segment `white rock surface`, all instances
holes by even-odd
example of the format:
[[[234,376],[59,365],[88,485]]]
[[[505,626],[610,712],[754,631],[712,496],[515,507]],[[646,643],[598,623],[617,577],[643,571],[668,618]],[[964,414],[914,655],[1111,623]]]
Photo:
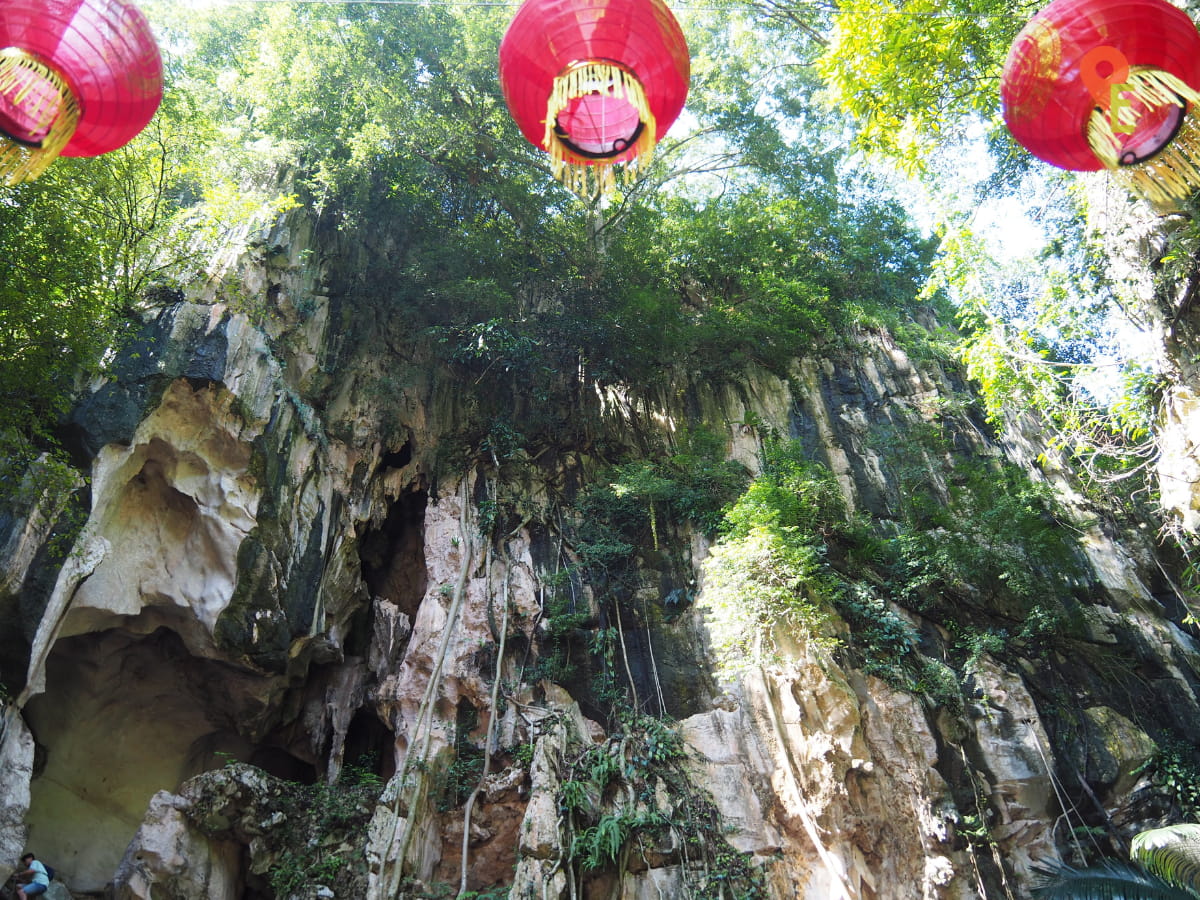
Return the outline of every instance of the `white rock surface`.
[[[180,379],[169,386],[159,406],[140,424],[131,446],[110,445],[101,450],[93,474],[94,511],[88,534],[107,543],[105,558],[76,591],[60,633],[64,637],[116,624],[140,631],[152,630],[165,616],[147,616],[143,623],[131,621],[149,607],[166,607],[186,633],[201,625],[209,635],[232,596],[237,575],[237,549],[254,524],[261,489],[248,471],[256,429],[248,427],[234,410],[234,395],[215,386],[196,390]],[[191,639],[196,651],[204,647],[202,638]]]
[[[116,900],[235,900],[242,896],[239,873],[240,848],[233,844],[211,842],[191,828],[182,811],[188,804],[184,799],[163,791],[152,797],[144,820],[122,859],[114,881]]]
[[[14,707],[4,703],[0,708],[0,800],[0,884],[4,883],[15,869],[20,856],[26,851],[28,830],[26,820],[30,802],[29,784],[34,765],[34,740],[22,717]]]

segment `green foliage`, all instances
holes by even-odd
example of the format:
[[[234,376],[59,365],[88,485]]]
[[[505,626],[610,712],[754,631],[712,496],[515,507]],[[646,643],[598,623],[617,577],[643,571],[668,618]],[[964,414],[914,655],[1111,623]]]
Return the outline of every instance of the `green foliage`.
[[[861,653],[863,671],[881,678],[896,687],[910,687],[909,676],[903,664],[917,646],[917,637],[913,628],[898,615],[879,592],[863,582],[852,582],[837,598],[836,609],[851,629],[853,646]]]
[[[440,812],[448,812],[463,805],[478,784],[483,771],[484,759],[482,751],[471,748],[464,748],[456,754],[455,758],[446,769],[444,786],[437,807]]]
[[[953,623],[948,629],[953,637],[953,651],[963,658],[964,671],[971,672],[985,654],[995,657],[1002,656],[1008,646],[1009,634],[1004,628],[980,628],[976,626]]]
[[[982,813],[970,813],[963,815],[959,824],[955,831],[973,845],[978,846],[985,846],[991,842],[990,832]]]
[[[575,843],[571,849],[572,856],[581,861],[584,871],[594,871],[616,862],[622,848],[630,833],[630,823],[625,816],[604,814],[596,825],[586,829],[576,837]]]
[[[1153,425],[1162,383],[1150,368],[1152,361],[1132,359],[1118,337],[1138,325],[1107,278],[1109,263],[1096,243],[1082,235],[1079,212],[1072,205],[1049,225],[1061,234],[1037,258],[1003,265],[992,259],[983,240],[963,224],[946,229],[928,290],[945,290],[956,302],[963,335],[958,353],[975,384],[990,421],[1002,427],[1015,418],[1037,418],[1045,448],[1043,465],[1054,465],[1060,457],[1108,504],[1122,499],[1114,484],[1128,479],[1127,493],[1137,490],[1158,453]]]
[[[1110,861],[1088,869],[1077,869],[1063,865],[1041,870],[1044,882],[1032,892],[1040,900],[1178,900],[1196,900],[1200,895],[1200,825],[1185,823],[1140,832],[1132,841],[1130,853],[1134,866]]]
[[[684,759],[685,753],[683,740],[678,731],[659,719],[643,718],[641,721],[644,755],[633,754],[632,761],[635,765],[648,767],[657,764],[663,764]]]
[[[922,171],[934,146],[953,141],[971,118],[991,119],[998,112],[999,74],[1013,36],[1036,7],[1016,0],[921,0],[897,7],[874,0],[853,0],[837,4],[831,37],[817,65],[831,89],[833,102],[860,122],[856,140],[866,149],[885,153],[912,170]]]
[[[1143,771],[1148,771],[1155,787],[1169,796],[1182,815],[1190,819],[1200,819],[1200,760],[1193,745],[1177,739],[1165,739],[1158,742],[1158,750],[1145,765]]]
[[[375,769],[377,761],[369,756],[363,756],[355,764],[344,766],[341,779],[354,788],[367,794],[382,792],[385,782]]]
[[[952,462],[938,430],[913,424],[903,433],[881,435],[880,455],[899,482],[897,516],[887,537],[878,536],[865,521],[848,516],[837,482],[827,468],[807,460],[799,443],[772,439],[765,442],[763,472],[726,511],[724,532],[705,562],[705,602],[715,646],[724,665],[736,669],[776,658],[782,646],[798,636],[833,644],[824,634],[832,610],[850,627],[845,648],[857,666],[900,689],[918,693],[940,708],[963,709],[958,671],[971,671],[984,653],[1038,655],[1070,631],[1073,591],[1086,580],[1086,568],[1049,485],[1033,482],[1015,467],[1002,463]],[[901,606],[917,611],[953,634],[949,664],[921,653],[922,639],[898,611]],[[961,623],[964,604],[986,625]]]
[[[568,682],[577,674],[578,664],[572,656],[578,643],[577,636],[590,620],[586,605],[581,599],[577,602],[571,571],[564,569],[555,575],[548,575],[543,579],[547,589],[543,612],[544,633],[534,677],[545,678],[558,683]]]
[[[79,213],[73,185],[64,167],[48,171],[42,180],[14,188],[0,203],[0,258],[5,259],[4,276],[0,281],[0,395],[5,413],[0,432],[15,436],[32,434],[40,436],[65,408],[76,372],[88,365],[95,365],[104,349],[115,313],[116,298],[104,290],[105,274],[99,233]]]
[[[740,465],[723,460],[725,439],[700,427],[680,433],[674,453],[657,459],[640,459],[604,468],[577,498],[570,537],[581,564],[564,570],[547,582],[551,589],[545,601],[545,630],[538,665],[539,673],[559,682],[572,678],[583,664],[591,673],[592,700],[615,711],[626,698],[626,678],[622,670],[620,631],[616,618],[626,612],[642,578],[639,559],[659,569],[672,565],[665,552],[680,523],[689,522],[706,531],[717,526],[721,506],[744,486],[747,474]],[[589,608],[577,594],[576,580],[584,575],[593,588],[603,627],[587,635],[581,629],[598,625],[586,612]],[[652,615],[669,615],[672,595],[663,598]]]
[[[819,190],[800,196],[781,195],[779,190],[760,186],[700,205],[677,199],[667,206],[663,225],[668,271],[688,288],[693,307],[687,357],[705,373],[730,373],[750,361],[784,375],[798,348],[829,342],[830,335],[847,333],[852,327],[899,320],[901,311],[914,308],[930,248],[911,232],[897,206],[876,201],[853,202],[853,194],[836,198]]]
[[[1068,626],[1064,604],[1088,572],[1051,486],[1034,481],[1012,464],[968,461],[954,463],[944,484],[934,477],[930,462],[947,452],[936,432],[910,429],[908,439],[895,435],[880,449],[898,477],[902,530],[886,543],[889,576],[899,603],[919,611],[931,611],[944,596],[954,596],[972,605],[998,614],[1016,625],[1012,636],[1027,650],[1037,649],[1048,637]]]
[[[536,745],[531,742],[520,744],[514,751],[513,755],[516,762],[524,767],[528,768],[532,763],[534,756]]]
[[[1033,892],[1035,897],[1056,900],[1113,900],[1120,897],[1135,900],[1193,900],[1200,895],[1200,825],[1180,824],[1142,832],[1134,837],[1131,847],[1132,866],[1108,861],[1098,866],[1083,870],[1060,866],[1044,871],[1045,883]]]
[[[749,900],[765,897],[761,874],[748,853],[738,853],[726,842],[722,820],[711,799],[696,788],[680,735],[670,724],[647,716],[625,715],[618,730],[605,743],[581,748],[559,763],[563,775],[557,800],[570,862],[569,875],[578,882],[591,875],[623,866],[627,856],[653,846],[684,845],[684,857],[693,864],[684,867],[685,887],[681,897],[700,898],[738,897]]]
[[[11,460],[57,452],[56,425],[71,403],[77,386],[103,370],[103,361],[137,326],[136,312],[175,299],[177,286],[198,280],[221,245],[256,228],[291,204],[268,186],[249,184],[249,157],[236,148],[216,147],[221,136],[213,120],[197,107],[194,91],[169,90],[158,113],[142,134],[125,147],[94,159],[60,158],[36,181],[5,188],[0,193],[0,440],[0,457]],[[13,498],[0,471],[0,503]]]
[[[964,710],[964,703],[959,677],[956,671],[944,662],[918,654],[915,658],[917,672],[915,680],[905,687],[906,689],[926,698],[934,709],[944,709],[961,716]]]
[[[461,806],[480,783],[485,763],[485,752],[472,743],[470,733],[478,724],[478,712],[471,706],[460,706],[456,724],[456,731],[454,747],[454,758],[446,768],[439,773],[438,786],[434,793],[438,797],[437,808],[439,812],[448,812]]]
[[[595,806],[595,794],[588,781],[580,781],[572,779],[562,782],[559,794],[559,804],[565,810],[573,812],[583,812]]]
[[[1135,836],[1131,845],[1131,858],[1152,874],[1175,886],[1189,890],[1200,896],[1200,824],[1180,824],[1172,826],[1144,831]]]
[[[801,445],[797,442],[770,438],[764,442],[761,474],[725,513],[725,535],[742,538],[756,528],[765,526],[816,537],[826,536],[846,526],[847,509],[837,481],[827,467],[806,459]]]
[[[1195,900],[1196,894],[1172,886],[1163,880],[1132,866],[1114,862],[1110,862],[1088,869],[1077,869],[1064,865],[1045,872],[1045,884],[1033,889],[1032,894],[1038,900]]]
[[[181,285],[201,283],[217,244],[233,250],[295,201],[304,207],[325,281],[341,303],[342,342],[321,365],[330,372],[357,348],[419,353],[460,376],[464,413],[459,441],[467,451],[508,460],[571,436],[586,440],[597,409],[595,385],[649,392],[685,373],[710,381],[729,380],[753,362],[783,373],[797,351],[856,328],[903,321],[925,303],[917,295],[932,248],[910,228],[900,208],[826,140],[840,126],[806,102],[816,88],[810,73],[765,60],[752,17],[730,10],[746,27],[740,34],[702,17],[689,25],[697,90],[693,133],[663,143],[648,178],[605,204],[580,204],[548,177],[546,159],[520,135],[497,94],[493,53],[508,16],[501,10],[436,6],[396,16],[369,4],[272,6],[205,12],[148,0],[148,11],[163,35],[172,90],[150,130],[128,150],[86,163],[63,161],[0,210],[0,245],[19,266],[0,305],[11,335],[0,335],[0,392],[11,386],[14,419],[43,431],[63,407],[77,370],[96,366],[117,324],[152,285],[166,299]],[[693,497],[674,497],[682,514],[713,528],[719,517],[698,484]],[[220,298],[257,319],[267,317],[271,300],[224,286]],[[342,247],[359,247],[372,263],[361,267]],[[776,35],[774,47],[787,54],[788,39]],[[19,352],[11,378],[2,368]]]
[[[925,177],[942,242],[925,296],[945,295],[956,305],[964,334],[959,350],[969,375],[978,385],[991,421],[1006,427],[1018,419],[1035,425],[1047,444],[1043,464],[1066,467],[1083,476],[1091,496],[1117,508],[1134,506],[1138,492],[1154,487],[1146,475],[1160,453],[1155,424],[1164,382],[1159,361],[1123,339],[1135,330],[1150,332],[1153,319],[1170,320],[1175,310],[1151,309],[1142,291],[1112,283],[1129,260],[1115,261],[1130,234],[1094,235],[1086,221],[1132,219],[1106,194],[1103,213],[1091,213],[1072,177],[1031,170],[1032,156],[1017,146],[999,120],[999,74],[1013,36],[1039,6],[1020,0],[924,0],[899,6],[873,0],[837,4],[818,63],[832,102],[856,121],[855,143]],[[1005,224],[980,235],[969,226],[982,206],[995,210],[999,195],[1016,193],[1048,237],[1039,254],[1002,263]],[[1184,239],[1180,252],[1166,252],[1158,298],[1178,296],[1195,263]],[[777,26],[807,41],[809,28],[788,21],[803,15],[801,4],[784,4],[775,17]],[[985,149],[994,168],[989,176],[972,175],[960,162]],[[923,356],[939,356],[944,343],[912,345]]]
[[[366,881],[366,857],[338,851],[346,843],[353,845],[360,841],[382,789],[382,781],[364,760],[356,766],[346,767],[338,781],[331,785],[322,781],[311,785],[289,784],[283,806],[286,832],[281,851],[267,873],[272,890],[277,897],[291,896],[314,884],[325,884],[341,894],[350,885]]]
[[[762,473],[726,511],[724,532],[705,562],[705,602],[715,647],[724,664],[733,668],[756,665],[776,657],[780,638],[789,631],[819,638],[829,611],[844,587],[828,564],[826,539],[847,527],[845,505],[833,474],[823,466],[807,461],[798,442],[770,439],[765,443]]]
[[[724,459],[724,439],[702,427],[681,433],[676,452],[663,459],[645,459],[619,464],[600,474],[577,503],[580,515],[577,549],[592,574],[625,574],[635,549],[659,545],[658,522],[690,521],[709,533],[720,523],[720,508],[744,486],[747,476],[742,466]]]
[[[713,191],[644,194],[601,211],[570,202],[545,173],[545,160],[521,138],[496,97],[492,59],[504,16],[491,12],[430,9],[395,18],[366,7],[332,11],[316,4],[302,9],[241,11],[191,29],[196,76],[218,86],[209,99],[242,143],[265,142],[292,161],[310,200],[373,247],[381,230],[404,236],[354,278],[355,292],[387,306],[389,330],[428,338],[478,396],[485,421],[517,395],[526,442],[545,440],[562,428],[554,404],[576,400],[576,371],[585,381],[643,387],[661,382],[673,366],[727,379],[752,360],[783,370],[797,349],[854,323],[913,306],[930,248],[908,228],[900,209],[871,189],[839,188],[833,159],[804,158],[805,136],[784,143],[772,118],[751,113],[755,57],[733,60],[724,30],[697,23],[694,68],[712,83],[695,110],[726,145],[753,139],[737,189],[717,197]],[[796,169],[818,178],[784,177]],[[672,158],[670,141],[658,156]],[[788,109],[798,122],[809,113]]]
[[[608,787],[610,781],[622,774],[622,766],[610,747],[597,746],[587,750],[580,761],[582,766],[586,771],[587,780],[593,784],[602,792]]]
[[[715,545],[705,563],[705,603],[716,650],[724,663],[730,667],[750,666],[777,659],[779,631],[817,637],[825,622],[826,608],[836,586],[825,574],[818,545],[794,527],[788,529],[767,523],[750,526],[740,534],[723,539]]]
[[[51,559],[60,561],[66,558],[87,520],[88,512],[82,498],[83,477],[68,461],[60,449],[42,451],[16,429],[0,433],[0,515],[11,511],[22,517],[35,508],[53,524],[47,548]]]
[[[503,886],[498,886],[482,891],[468,891],[451,895],[458,900],[506,900],[510,895],[510,888]]]

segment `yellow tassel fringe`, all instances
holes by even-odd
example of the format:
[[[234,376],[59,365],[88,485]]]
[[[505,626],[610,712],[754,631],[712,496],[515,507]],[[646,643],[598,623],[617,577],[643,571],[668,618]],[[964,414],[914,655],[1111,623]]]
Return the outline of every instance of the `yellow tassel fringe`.
[[[574,65],[555,79],[548,99],[544,143],[549,150],[554,177],[579,196],[587,197],[613,192],[619,181],[623,186],[633,181],[648,164],[655,146],[656,124],[642,86],[635,75],[616,63],[592,61]],[[597,93],[623,98],[637,111],[643,127],[635,145],[635,156],[619,165],[605,160],[592,160],[585,164],[579,161],[561,141],[555,131],[556,118],[575,99]]]
[[[1120,164],[1121,145],[1113,131],[1109,110],[1098,110],[1091,115],[1088,125],[1088,142],[1097,158],[1129,189],[1157,204],[1168,205],[1187,197],[1200,186],[1200,126],[1191,110],[1187,111],[1181,128],[1174,138],[1160,151],[1146,161],[1130,165]],[[1174,75],[1159,69],[1145,68],[1132,70],[1127,80],[1130,88],[1122,94],[1133,94],[1144,106],[1156,108],[1166,105],[1179,105],[1181,99],[1192,105],[1200,104],[1200,94]],[[1124,126],[1136,126],[1137,115],[1131,108],[1122,106],[1117,114]]]
[[[80,117],[79,105],[66,80],[52,67],[25,51],[12,47],[0,49],[0,96],[5,96],[12,105],[19,107],[35,121],[37,131],[48,130],[39,146],[32,146],[13,139],[0,130],[0,182],[10,185],[37,178],[61,152],[73,136]],[[52,93],[39,92],[35,96],[33,108],[24,105],[34,89],[46,83],[54,89]]]

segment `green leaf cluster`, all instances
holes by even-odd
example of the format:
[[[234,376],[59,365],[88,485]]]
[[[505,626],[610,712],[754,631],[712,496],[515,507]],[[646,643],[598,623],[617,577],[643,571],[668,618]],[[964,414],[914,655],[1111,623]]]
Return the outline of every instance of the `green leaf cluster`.
[[[671,523],[691,522],[704,532],[712,533],[721,523],[722,507],[746,485],[747,474],[741,465],[724,459],[725,439],[709,429],[699,427],[681,432],[674,452],[657,459],[640,459],[618,464],[601,472],[576,503],[579,512],[577,550],[592,575],[619,578],[632,574],[633,555],[641,548],[658,549],[660,543],[659,522],[664,529]]]
[[[854,0],[838,4],[832,19],[831,35],[817,64],[831,89],[832,101],[861,122],[855,139],[865,148],[887,154],[914,172],[924,170],[932,146],[951,141],[971,117],[989,119],[999,111],[999,75],[1014,35],[1038,6],[1017,0],[919,0],[899,6],[879,0]]]
[[[341,893],[353,885],[362,886],[366,877],[366,860],[361,854],[347,853],[342,849],[345,844],[355,845],[359,840],[356,836],[364,833],[384,784],[365,760],[354,766],[347,767],[335,783],[318,782],[310,785],[285,783],[286,789],[281,796],[281,810],[284,814],[281,851],[266,873],[272,890],[277,897],[292,896],[316,884],[323,884]]]
[[[719,657],[732,669],[774,661],[797,637],[833,646],[831,617],[835,612],[850,629],[844,645],[856,665],[898,687],[923,694],[952,709],[963,705],[954,668],[922,654],[922,641],[900,612],[906,608],[938,623],[953,636],[948,656],[960,671],[969,671],[984,653],[1038,655],[1072,629],[1073,594],[1086,580],[1086,566],[1049,485],[1034,483],[1014,466],[997,462],[945,462],[947,449],[933,429],[917,440],[890,433],[879,455],[898,482],[896,518],[882,527],[861,516],[849,516],[837,481],[827,468],[808,459],[798,441],[767,440],[763,470],[741,497],[727,507],[722,535],[705,562],[702,600]]]
[[[1085,870],[1062,865],[1043,868],[1043,883],[1034,889],[1033,896],[1039,900],[1193,900],[1200,895],[1200,825],[1186,823],[1140,832],[1132,841],[1130,853],[1132,865],[1108,860]]]
[[[624,871],[630,857],[654,847],[681,854],[682,896],[702,900],[733,897],[754,900],[765,896],[763,878],[750,853],[739,853],[726,841],[724,823],[710,796],[697,787],[681,737],[671,723],[641,715],[626,715],[615,732],[605,743],[577,748],[560,761],[561,780],[558,795],[560,822],[568,842],[567,869],[579,895],[586,894],[587,879],[606,872]]]
[[[846,525],[846,507],[839,488],[829,469],[806,460],[798,443],[770,440],[765,448],[763,472],[726,511],[724,532],[704,563],[704,603],[718,656],[729,666],[749,666],[776,659],[780,639],[791,633],[817,637],[825,625],[832,602],[842,585],[828,567],[825,538]]]

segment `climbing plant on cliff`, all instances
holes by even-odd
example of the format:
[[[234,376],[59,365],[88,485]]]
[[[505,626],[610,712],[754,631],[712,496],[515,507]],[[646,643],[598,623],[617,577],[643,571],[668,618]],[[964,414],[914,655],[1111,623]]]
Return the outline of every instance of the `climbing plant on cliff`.
[[[825,539],[846,526],[846,507],[829,469],[805,460],[795,444],[770,440],[765,447],[763,472],[726,512],[723,534],[704,563],[704,602],[717,651],[726,664],[735,667],[759,665],[776,659],[779,643],[786,645],[797,637],[819,640],[841,583],[827,565]]]
[[[767,896],[762,875],[750,853],[739,852],[728,843],[727,828],[710,795],[696,783],[684,742],[671,725],[650,717],[626,714],[616,732],[604,743],[570,742],[562,759],[555,760],[561,777],[556,795],[564,869],[569,873],[572,896],[588,896],[607,874],[619,877],[636,865],[660,867],[669,862],[678,874],[673,896],[702,900],[737,897],[741,900],[757,900]]]
[[[968,674],[984,652],[1000,655],[1016,652],[1035,658],[1071,633],[1075,590],[1087,577],[1082,555],[1070,538],[1070,527],[1051,490],[1009,465],[949,461],[949,450],[934,427],[913,420],[903,433],[886,430],[878,435],[881,459],[898,486],[896,517],[883,524],[863,514],[849,515],[838,483],[827,467],[808,458],[800,443],[769,436],[764,443],[762,471],[744,494],[726,508],[721,535],[704,563],[704,588],[700,598],[722,663],[731,671],[777,661],[794,642],[807,642],[848,653],[854,664],[899,688],[923,694],[942,707],[962,708],[957,673]],[[953,637],[936,660],[920,652],[922,641],[900,613],[906,608],[940,624]],[[835,638],[834,616],[850,627],[846,638]]]
[[[701,533],[712,533],[720,522],[722,506],[742,491],[748,477],[742,465],[724,459],[724,440],[713,431],[698,426],[680,434],[673,448],[661,448],[657,459],[635,458],[601,469],[576,499],[563,537],[578,562],[560,569],[550,580],[545,633],[539,649],[538,671],[544,676],[572,686],[605,717],[616,722],[631,704],[640,712],[665,713],[661,687],[653,691],[654,696],[639,696],[632,671],[625,631],[636,626],[643,628],[679,612],[691,600],[683,586],[652,602],[641,589],[649,567],[669,578],[685,578],[686,563],[676,556],[681,528],[691,528]],[[595,610],[581,595],[580,584],[590,584]],[[649,661],[652,681],[658,680],[652,648]]]

